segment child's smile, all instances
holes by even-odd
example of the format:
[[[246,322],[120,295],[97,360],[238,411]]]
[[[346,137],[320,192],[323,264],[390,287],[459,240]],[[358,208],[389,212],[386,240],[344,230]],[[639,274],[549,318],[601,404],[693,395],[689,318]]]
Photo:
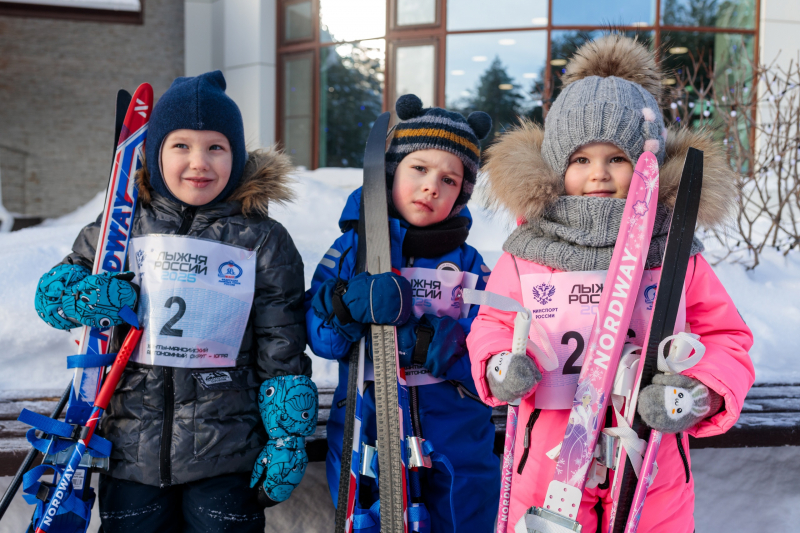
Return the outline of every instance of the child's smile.
[[[464,169],[460,159],[451,153],[435,149],[415,151],[403,159],[396,170],[392,190],[392,200],[395,207],[403,218],[414,226],[423,227],[443,221],[450,213],[461,191]]]
[[[162,147],[161,158],[162,172],[166,185],[175,197],[189,205],[201,206],[210,203],[220,194],[229,181],[232,165],[232,156],[230,143],[224,135],[215,131],[200,131],[184,129],[171,132],[165,139]]]

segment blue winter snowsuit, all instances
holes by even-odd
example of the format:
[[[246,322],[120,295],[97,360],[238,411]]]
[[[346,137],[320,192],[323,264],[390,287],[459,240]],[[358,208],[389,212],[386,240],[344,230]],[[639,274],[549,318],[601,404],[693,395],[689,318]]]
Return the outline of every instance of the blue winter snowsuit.
[[[500,482],[499,458],[493,454],[494,432],[490,408],[480,402],[471,374],[468,354],[459,360],[442,376],[446,381],[418,387],[418,408],[423,437],[432,443],[436,451],[447,456],[454,469],[453,505],[456,513],[457,528],[461,531],[490,531],[493,526],[498,506]],[[354,228],[358,220],[361,191],[360,187],[350,195],[339,222],[343,232],[317,266],[310,289],[306,294],[306,314],[309,345],[318,356],[339,360],[339,382],[334,395],[327,430],[329,451],[327,457],[327,477],[334,505],[337,501],[343,437],[348,369],[347,357],[352,344],[314,314],[311,301],[322,283],[337,276],[342,260],[341,279],[348,280],[354,275],[358,237]],[[423,500],[431,516],[432,532],[453,532],[450,504],[451,475],[440,463],[434,462],[431,469],[420,469]],[[414,258],[413,267],[435,269],[444,262],[478,276],[477,289],[484,290],[489,271],[478,252],[466,243],[436,259]],[[409,224],[401,219],[389,218],[391,241],[392,267],[398,270],[408,264],[409,258],[402,257],[402,244]],[[376,437],[374,388],[370,387],[365,391],[363,419],[365,441],[375,446]],[[468,317],[458,320],[467,335],[479,306],[472,306]],[[368,484],[374,480],[361,476],[361,502],[364,509],[364,494],[369,494]],[[464,208],[459,215],[471,218],[468,209]]]

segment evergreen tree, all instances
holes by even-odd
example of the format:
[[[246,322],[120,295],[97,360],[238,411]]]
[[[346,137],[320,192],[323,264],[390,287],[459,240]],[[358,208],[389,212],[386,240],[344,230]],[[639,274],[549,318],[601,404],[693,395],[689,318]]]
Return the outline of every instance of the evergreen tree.
[[[524,107],[525,97],[520,90],[520,86],[516,84],[497,55],[485,72],[481,76],[475,88],[469,91],[471,95],[462,100],[463,104],[457,107],[466,117],[470,112],[479,110],[487,113],[492,117],[493,127],[491,134],[481,143],[485,146],[491,143],[497,135],[518,122],[518,117],[525,112]]]
[[[339,55],[337,47],[323,48],[322,53],[322,63],[320,75],[320,148],[319,167],[363,167],[364,149],[369,132],[375,119],[382,112],[382,67],[379,60],[369,57],[364,49],[354,46],[350,55]]]

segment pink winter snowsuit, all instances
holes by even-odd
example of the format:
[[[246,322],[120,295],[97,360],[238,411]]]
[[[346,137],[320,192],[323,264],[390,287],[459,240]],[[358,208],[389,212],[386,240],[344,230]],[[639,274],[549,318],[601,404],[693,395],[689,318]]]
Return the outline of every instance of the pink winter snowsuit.
[[[700,363],[683,373],[698,380],[724,397],[724,406],[719,413],[702,422],[683,435],[683,448],[688,451],[688,433],[699,438],[723,433],[733,426],[739,416],[744,399],[755,378],[753,366],[748,354],[753,342],[752,335],[724,288],[705,259],[698,253],[690,259],[685,283],[687,323],[707,349]],[[570,410],[542,410],[530,433],[530,448],[522,474],[517,473],[524,448],[523,443],[534,408],[536,387],[533,393],[522,401],[519,411],[509,516],[509,528],[514,527],[529,507],[542,505],[549,483],[553,478],[556,463],[544,454],[562,442]],[[663,439],[657,459],[658,474],[649,490],[639,528],[639,532],[691,533],[694,529],[694,488],[693,477],[688,483],[675,436],[668,435]],[[482,400],[493,407],[503,403],[492,396],[485,377],[487,361],[493,355],[511,348],[514,314],[482,306],[467,339],[474,380]],[[520,275],[560,271],[518,258],[514,259],[509,253],[503,253],[491,275],[486,290],[513,298],[522,304]],[[586,489],[577,519],[585,531],[596,531],[597,516],[593,508],[599,497],[602,501],[605,515],[610,512],[609,489]],[[602,532],[607,530],[607,521],[603,520]]]

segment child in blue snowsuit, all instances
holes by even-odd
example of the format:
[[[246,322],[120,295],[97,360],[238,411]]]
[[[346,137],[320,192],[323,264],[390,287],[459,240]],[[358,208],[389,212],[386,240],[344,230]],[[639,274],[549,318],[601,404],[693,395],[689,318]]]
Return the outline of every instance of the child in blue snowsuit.
[[[435,451],[447,457],[453,468],[453,477],[441,461],[419,471],[422,500],[430,515],[431,532],[490,531],[495,519],[499,496],[499,459],[493,454],[494,432],[490,408],[479,401],[472,378],[465,340],[478,308],[465,306],[460,297],[461,288],[484,289],[489,272],[480,254],[465,242],[472,220],[466,205],[474,187],[479,161],[479,140],[491,130],[491,119],[483,112],[472,113],[466,121],[462,115],[437,108],[423,109],[421,101],[413,94],[400,97],[395,108],[402,122],[395,127],[386,157],[387,189],[391,191],[389,218],[393,272],[381,274],[356,273],[361,188],[351,193],[338,223],[344,234],[335,241],[318,265],[306,298],[308,342],[314,352],[321,357],[339,360],[339,384],[335,392],[327,427],[328,442],[327,475],[332,498],[337,505],[346,403],[350,346],[366,335],[370,323],[396,325],[400,365],[406,369],[413,434],[432,443]],[[376,437],[374,388],[366,384],[362,421],[366,443],[375,446]],[[360,509],[369,509],[379,497],[375,480],[361,475]],[[366,362],[365,381],[373,377],[371,360]],[[379,530],[365,519],[361,531]]]

